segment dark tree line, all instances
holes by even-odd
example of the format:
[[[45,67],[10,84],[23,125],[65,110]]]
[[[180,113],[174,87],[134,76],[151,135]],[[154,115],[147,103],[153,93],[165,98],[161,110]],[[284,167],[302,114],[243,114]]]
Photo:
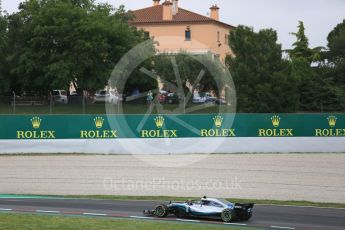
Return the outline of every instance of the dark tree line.
[[[1,10],[0,13],[0,92],[3,92],[9,88],[9,84],[8,79],[6,72],[6,61],[7,45],[8,41],[7,36],[7,22],[6,17],[1,14]]]
[[[53,89],[68,89],[71,83],[78,89],[92,92],[105,87],[115,65],[125,53],[138,44],[148,39],[143,31],[139,31],[128,23],[132,16],[122,8],[116,9],[107,4],[96,4],[94,0],[27,0],[20,4],[18,12],[10,15],[0,13],[0,93],[32,91],[44,93]],[[297,38],[291,50],[283,50],[278,41],[277,32],[271,29],[267,29],[256,32],[250,27],[240,26],[231,31],[230,44],[235,56],[228,56],[226,62],[233,77],[237,92],[238,112],[254,112],[345,111],[345,20],[329,32],[327,48],[318,47],[310,48],[303,23],[299,22],[298,31],[291,34]],[[139,70],[143,66],[150,70],[154,69],[161,78],[178,86],[170,55],[161,55],[145,62],[132,73],[125,87],[126,94],[138,88],[143,92],[157,87],[157,83]],[[195,82],[203,67],[200,61],[182,53],[173,57],[179,68],[181,80],[185,91],[193,91],[190,87]],[[201,91],[217,90],[222,83],[222,74],[206,69],[203,77],[196,87]],[[205,62],[213,62],[206,57],[199,57]]]
[[[144,33],[129,25],[128,21],[131,17],[123,8],[115,9],[107,4],[97,4],[92,0],[27,0],[19,5],[19,12],[9,15],[2,15],[0,19],[0,93],[11,91],[21,92],[26,91],[44,92],[54,89],[68,89],[71,83],[78,89],[93,91],[104,88],[115,65],[124,54],[134,46],[147,39]]]
[[[345,20],[340,24],[328,35],[328,47],[324,48],[320,47],[310,48],[308,39],[305,34],[305,28],[302,21],[299,23],[298,32],[291,34],[297,38],[292,49],[284,51],[281,46],[277,41],[277,32],[271,29],[261,30],[255,33],[252,27],[240,26],[231,32],[230,40],[230,44],[235,56],[227,58],[227,64],[232,74],[237,89],[238,105],[239,112],[299,112],[308,111],[312,112],[329,111],[345,111]]]

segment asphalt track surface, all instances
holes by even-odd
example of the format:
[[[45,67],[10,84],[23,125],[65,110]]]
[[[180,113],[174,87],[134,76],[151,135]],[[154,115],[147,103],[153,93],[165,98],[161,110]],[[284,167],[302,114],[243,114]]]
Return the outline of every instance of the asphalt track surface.
[[[13,213],[37,213],[57,215],[75,215],[99,217],[141,219],[145,219],[153,221],[161,221],[163,220],[175,222],[186,222],[204,224],[226,225],[220,221],[197,219],[176,219],[173,215],[163,219],[145,216],[141,213],[145,209],[152,209],[160,202],[150,201],[121,201],[101,200],[79,199],[30,199],[4,198],[0,200],[0,212]],[[254,208],[254,213],[251,221],[236,223],[230,223],[229,226],[238,226],[257,227],[271,229],[322,230],[345,230],[345,209],[320,208],[310,207],[277,206],[263,205],[256,205]]]

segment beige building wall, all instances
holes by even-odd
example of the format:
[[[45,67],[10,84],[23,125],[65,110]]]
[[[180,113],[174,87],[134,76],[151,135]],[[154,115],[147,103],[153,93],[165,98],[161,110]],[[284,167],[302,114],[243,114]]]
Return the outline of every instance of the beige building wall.
[[[189,24],[172,24],[150,25],[137,25],[138,28],[150,33],[150,37],[153,37],[158,43],[156,47],[159,52],[174,52],[185,51],[193,53],[204,53],[211,52],[219,57],[224,62],[227,54],[231,54],[230,48],[228,44],[228,38],[230,33],[230,29],[228,27],[213,23],[203,24]],[[185,31],[189,28],[191,32],[191,40],[186,42],[185,37]]]

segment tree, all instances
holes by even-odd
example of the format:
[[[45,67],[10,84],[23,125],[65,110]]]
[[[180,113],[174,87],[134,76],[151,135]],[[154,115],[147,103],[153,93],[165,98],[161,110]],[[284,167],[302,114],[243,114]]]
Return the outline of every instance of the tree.
[[[44,92],[53,89],[68,89],[71,82],[78,89],[93,91],[102,88],[107,84],[112,70],[119,59],[131,48],[145,39],[143,31],[138,31],[128,24],[129,15],[125,12],[124,8],[114,9],[109,4],[95,4],[93,0],[30,0],[20,4],[20,11],[10,16],[9,36],[12,41],[10,45],[12,52],[10,56],[11,64],[11,73],[24,89]]]
[[[328,90],[328,94],[325,94],[323,101],[332,102],[330,103],[326,103],[324,106],[326,110],[335,111],[345,111],[345,19],[343,22],[337,25],[329,34],[327,39],[328,41],[328,50],[325,52],[323,54],[325,61],[320,65],[319,69],[319,73],[323,81],[324,85]]]
[[[316,66],[317,62],[320,62],[322,58],[321,51],[325,48],[321,47],[311,48],[309,46],[309,40],[305,33],[305,28],[303,22],[299,21],[298,29],[298,33],[290,33],[296,37],[296,41],[293,45],[293,49],[287,51],[291,60],[290,67],[291,71],[291,75],[296,79],[298,79],[299,85],[298,84],[299,100],[299,111],[320,111],[324,109],[324,104],[328,100],[324,97],[328,97],[325,95],[330,92],[327,85],[329,85],[324,82],[333,82],[329,79],[322,79]],[[329,95],[330,99],[333,96]]]
[[[291,33],[296,37],[296,41],[293,45],[293,49],[289,50],[288,51],[291,61],[291,73],[299,82],[298,90],[300,95],[299,106],[299,111],[311,111],[315,112],[324,111],[340,111],[344,106],[344,100],[345,98],[343,86],[337,84],[338,80],[342,78],[341,75],[345,72],[339,71],[339,76],[337,79],[333,77],[337,75],[335,69],[339,60],[341,60],[341,51],[339,52],[345,37],[341,40],[341,26],[338,25],[329,36],[329,51],[323,53],[324,47],[309,48],[309,41],[305,33],[305,28],[303,22],[299,22],[298,31],[297,33]],[[340,41],[334,43],[339,37]],[[326,61],[322,61],[322,59],[326,59]]]
[[[139,92],[147,92],[151,90],[158,89],[158,81],[153,78],[150,77],[141,71],[141,68],[144,68],[148,70],[152,70],[154,68],[153,63],[151,57],[150,59],[146,60],[137,67],[130,75],[127,79],[125,85],[124,89],[124,93],[127,95],[132,95],[132,94],[135,90],[139,90]],[[145,99],[145,103],[147,103],[146,98]]]
[[[0,93],[3,93],[8,91],[9,89],[9,81],[7,73],[6,64],[6,57],[8,49],[7,48],[8,39],[7,38],[7,17],[2,15],[0,10],[0,54],[1,52],[0,59]]]
[[[330,66],[334,67],[332,73],[334,77],[335,82],[342,84],[344,87],[345,83],[345,20],[343,20],[343,22],[337,25],[329,34],[327,40],[328,38],[328,52],[326,53],[326,57]]]
[[[309,48],[309,40],[305,33],[305,27],[303,22],[299,21],[298,29],[298,33],[290,33],[296,37],[296,42],[292,45],[294,48],[288,51],[290,58],[303,58],[307,60],[310,64],[313,62],[320,61],[321,58],[320,53],[322,49],[325,49],[322,47],[317,47],[313,48],[313,49]]]
[[[226,61],[234,80],[237,91],[237,103],[239,111],[252,113],[257,112],[295,112],[298,106],[297,81],[290,73],[288,61],[282,59],[282,49],[281,45],[277,43],[277,35],[276,31],[269,29],[261,30],[257,33],[251,28],[244,26],[240,26],[231,31],[230,40],[231,47],[234,53],[234,57],[228,56]]]
[[[224,85],[224,74],[221,70],[222,68],[217,61],[214,61],[210,55],[200,55],[192,56],[183,52],[181,52],[175,55],[164,54],[156,56],[154,60],[154,68],[158,76],[165,82],[170,84],[165,84],[167,90],[174,91],[177,89],[183,91],[179,93],[186,95],[189,93],[193,94],[195,90],[202,92],[214,91],[219,96],[223,90],[222,86]],[[181,83],[178,81],[181,80]]]

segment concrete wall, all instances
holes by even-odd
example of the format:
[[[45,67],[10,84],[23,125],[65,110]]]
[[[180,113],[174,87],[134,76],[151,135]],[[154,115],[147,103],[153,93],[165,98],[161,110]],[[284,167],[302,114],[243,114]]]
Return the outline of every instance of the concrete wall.
[[[316,152],[323,153],[336,152],[345,153],[344,137],[323,137],[319,138],[315,137],[306,138],[302,137],[290,138],[192,138],[170,139],[110,139],[84,140],[80,139],[66,140],[0,140],[0,154],[33,153],[91,153],[114,154],[156,154],[160,155],[173,154],[189,154],[200,153],[204,154],[217,153],[304,153],[311,153]]]

